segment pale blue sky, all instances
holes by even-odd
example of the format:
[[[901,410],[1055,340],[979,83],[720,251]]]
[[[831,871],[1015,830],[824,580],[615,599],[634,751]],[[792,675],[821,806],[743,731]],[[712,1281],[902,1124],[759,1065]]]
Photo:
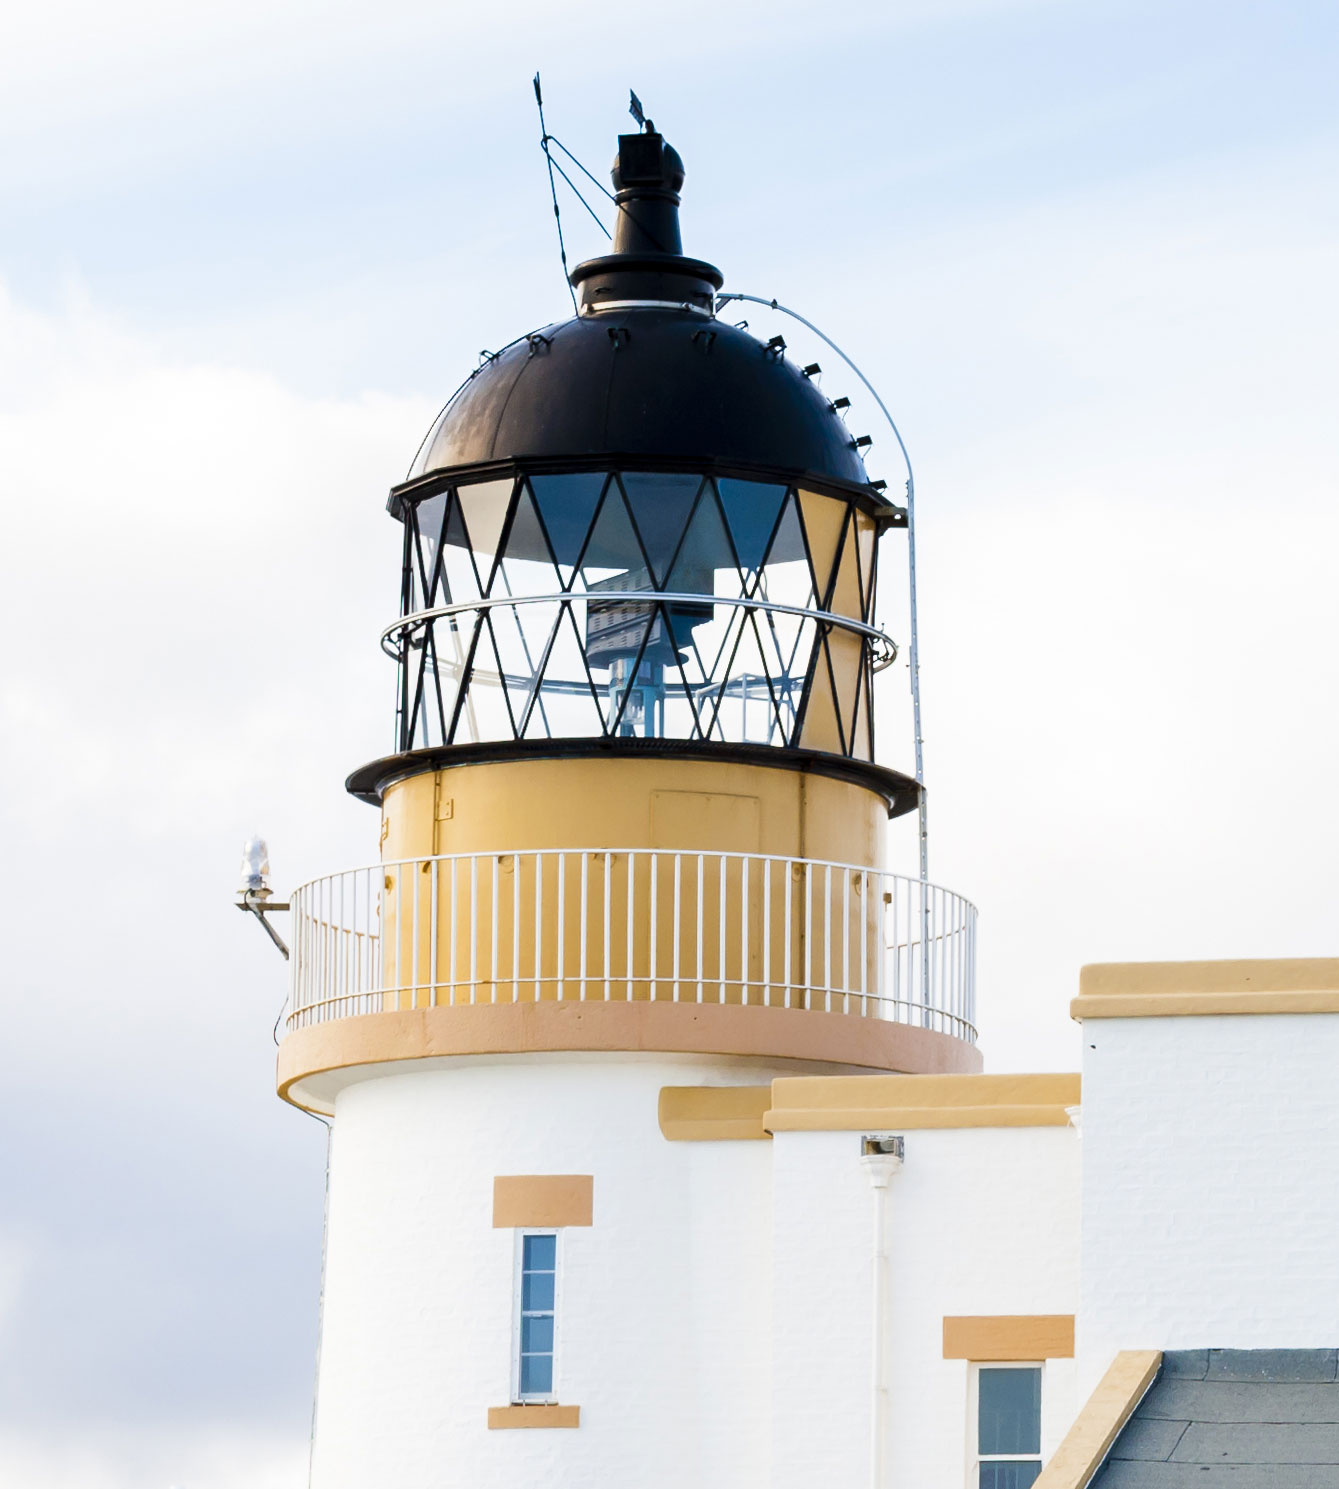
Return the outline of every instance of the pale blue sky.
[[[1083,960],[1335,953],[1334,657],[1339,307],[1335,13],[1330,5],[952,0],[834,6],[679,2],[670,16],[627,6],[360,4],[55,0],[0,20],[0,817],[7,1037],[0,1060],[0,1480],[30,1489],[301,1489],[319,1268],[323,1133],[273,1098],[270,1029],[285,986],[278,957],[229,904],[241,838],[266,831],[280,887],[375,856],[375,816],[342,795],[346,771],[387,748],[393,679],[374,642],[398,597],[396,530],[382,508],[435,410],[485,348],[566,312],[529,78],[543,69],[550,127],[598,173],[607,168],[632,85],[687,160],[686,246],[723,266],[729,287],[776,296],[824,324],[880,384],[917,460],[933,872],[982,908],[981,1039],[994,1069],[1073,1068],[1079,1051],[1065,1008]],[[890,764],[909,765],[903,673],[888,673],[881,751]],[[889,438],[859,405],[874,473],[901,481]],[[885,561],[887,622],[905,640],[896,552]],[[603,241],[565,197],[573,261]],[[829,355],[817,352],[828,391],[855,393]]]

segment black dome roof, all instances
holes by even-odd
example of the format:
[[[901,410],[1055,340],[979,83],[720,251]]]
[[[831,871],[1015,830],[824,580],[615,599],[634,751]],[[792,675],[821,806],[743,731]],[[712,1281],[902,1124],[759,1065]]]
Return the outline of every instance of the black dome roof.
[[[525,337],[484,364],[447,407],[428,435],[409,474],[411,479],[446,468],[511,458],[628,455],[753,465],[865,485],[869,480],[848,428],[819,389],[793,364],[744,330],[688,309],[640,306],[583,315]]]

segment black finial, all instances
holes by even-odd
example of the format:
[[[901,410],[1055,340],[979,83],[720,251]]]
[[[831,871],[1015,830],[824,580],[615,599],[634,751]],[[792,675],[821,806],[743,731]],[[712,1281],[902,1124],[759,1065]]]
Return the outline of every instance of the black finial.
[[[617,212],[610,253],[576,266],[569,281],[580,288],[581,314],[599,309],[603,304],[637,302],[690,306],[710,313],[723,276],[712,265],[684,256],[679,221],[680,192],[686,175],[680,155],[654,128],[635,93],[630,92],[630,114],[644,127],[641,133],[620,134],[611,175]]]

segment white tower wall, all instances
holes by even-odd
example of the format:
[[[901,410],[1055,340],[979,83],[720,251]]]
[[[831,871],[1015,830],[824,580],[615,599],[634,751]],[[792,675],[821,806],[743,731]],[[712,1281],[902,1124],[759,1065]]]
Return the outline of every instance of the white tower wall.
[[[357,1081],[338,1095],[332,1153],[328,1254],[313,1476],[314,1489],[441,1489],[442,1485],[624,1484],[638,1487],[766,1483],[768,1475],[770,1368],[770,1168],[762,1143],[669,1143],[658,1131],[657,1103],[663,1085],[755,1083],[771,1075],[752,1060],[651,1056],[549,1055],[460,1060]],[[580,1429],[489,1430],[488,1410],[510,1403],[515,1231],[493,1226],[493,1182],[498,1175],[586,1174],[594,1177],[593,1224],[562,1231],[555,1382],[558,1402],[581,1407]]]

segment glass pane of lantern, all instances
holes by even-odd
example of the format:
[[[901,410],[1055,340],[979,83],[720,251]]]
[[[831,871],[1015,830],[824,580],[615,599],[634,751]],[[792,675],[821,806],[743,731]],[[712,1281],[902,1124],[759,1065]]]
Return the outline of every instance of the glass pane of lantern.
[[[548,640],[559,615],[560,603],[495,606],[490,612],[491,626],[501,664],[501,669],[517,737],[526,733],[527,717],[537,688]]]
[[[466,602],[478,598],[482,592],[481,586],[458,501],[453,498],[449,505],[445,522],[438,574],[430,601],[433,606]]]
[[[859,563],[855,528],[853,523],[848,523],[834,580],[830,602],[827,608],[834,613],[849,616],[856,619],[863,619],[863,611],[859,572]]]
[[[528,480],[565,587],[570,585],[575,566],[579,560],[600,496],[609,477],[599,472],[584,472],[567,475],[532,476]]]
[[[718,574],[723,581],[722,594],[740,594],[739,580],[732,547],[722,515],[713,493],[708,487],[695,508],[664,586],[666,590],[709,595],[716,591]]]
[[[874,519],[868,514],[857,510],[854,517],[860,566],[860,573],[862,600],[862,613],[867,619],[873,615],[874,558],[877,535]]]
[[[432,687],[438,697],[432,702],[432,715],[435,722],[440,711],[448,727],[455,708],[457,695],[474,632],[477,618],[473,612],[460,615],[439,618],[431,623],[431,656],[435,677]],[[429,740],[416,740],[419,746],[427,744]]]
[[[869,703],[871,679],[868,664],[863,668],[854,730],[850,743],[850,753],[858,759],[873,760],[873,747]]]
[[[411,520],[414,536],[414,562],[412,566],[414,589],[410,610],[429,607],[425,597],[432,592],[443,522],[448,500],[448,492],[444,491],[421,500],[413,506]]]
[[[825,608],[834,563],[837,557],[839,543],[842,538],[848,505],[846,501],[802,490],[799,494],[810,558],[813,567],[815,588],[820,608]]]
[[[827,650],[836,691],[838,715],[845,742],[852,740],[864,655],[864,646],[861,637],[855,633],[834,628],[827,637]],[[849,745],[843,744],[844,751],[849,753]]]
[[[695,633],[689,633],[689,645],[681,652],[684,683],[690,691],[697,710],[699,724],[704,737],[726,740],[736,738],[729,730],[728,719],[721,716],[731,678],[733,659],[738,647],[745,614],[739,607],[719,606],[709,627],[699,626]],[[692,720],[685,710],[681,727],[692,729]],[[710,639],[711,646],[700,645]],[[709,638],[705,634],[708,629],[713,633]]]
[[[625,472],[621,478],[631,512],[658,587],[666,587],[665,576],[674,560],[704,479],[696,474]]]
[[[776,603],[811,609],[815,602],[814,588],[795,496],[791,495],[786,502],[766,557],[761,577],[756,587],[757,596]]]
[[[469,543],[481,583],[486,586],[490,577],[504,524],[511,504],[514,482],[509,479],[462,485],[457,490],[457,496],[462,510]]]
[[[827,649],[819,638],[817,645],[810,688],[804,703],[804,716],[799,741],[800,747],[831,753],[842,753],[844,744],[838,720],[837,703]]]
[[[583,605],[579,602],[565,602],[548,649],[540,692],[546,730],[553,737],[598,737],[606,732],[605,715],[610,708],[598,675],[593,682],[585,658]],[[538,708],[532,713],[527,732],[528,737],[539,737]]]
[[[487,739],[515,739],[515,724],[519,715],[509,694],[507,671],[502,647],[499,641],[500,622],[510,619],[497,609],[484,612],[482,632],[476,648],[470,681],[471,699],[480,707],[488,709],[489,728],[494,731],[480,736]],[[494,693],[501,706],[499,710],[493,711],[492,702]],[[524,687],[517,678],[514,686]],[[477,689],[478,697],[472,698]]]
[[[603,581],[620,581],[604,584],[605,589],[640,590],[653,588],[647,560],[625,504],[622,492],[617,482],[610,482],[594,521],[580,567],[581,587],[588,588]]]
[[[763,744],[781,744],[780,725],[774,701],[774,691],[763,656],[757,613],[739,610],[738,626],[733,637],[727,665],[722,668],[721,685],[713,699],[714,711],[709,720],[704,710],[704,729],[711,723],[713,737]]]
[[[550,553],[548,541],[529,491],[523,483],[516,499],[505,540],[501,562],[494,577],[491,591],[492,595],[536,595],[557,593],[562,587],[562,582]]]
[[[731,479],[720,479],[717,484],[724,513],[739,566],[749,578],[762,566],[763,558],[773,534],[786,492],[783,486]]]

